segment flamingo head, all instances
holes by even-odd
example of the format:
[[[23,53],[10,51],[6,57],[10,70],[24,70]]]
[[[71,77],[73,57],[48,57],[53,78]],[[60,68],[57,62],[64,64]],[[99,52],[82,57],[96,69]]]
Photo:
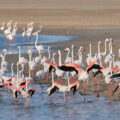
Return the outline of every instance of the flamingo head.
[[[80,50],[81,53],[85,52],[85,48],[81,46],[79,50]]]
[[[90,56],[88,52],[87,55],[88,58]]]
[[[14,64],[15,63],[10,64],[13,66]]]
[[[64,52],[66,51],[70,51],[70,48],[66,48],[65,47]]]
[[[32,36],[37,35],[41,32],[39,31],[37,31],[33,33]]]
[[[8,50],[4,49],[3,48],[2,53],[6,53],[7,51]]]
[[[57,51],[56,56],[59,56],[59,53]]]
[[[31,54],[35,51],[33,50],[29,50],[26,52],[30,55],[33,55]]]
[[[48,50],[49,49],[52,47],[48,46]]]
[[[32,20],[31,25],[34,25],[34,22]]]

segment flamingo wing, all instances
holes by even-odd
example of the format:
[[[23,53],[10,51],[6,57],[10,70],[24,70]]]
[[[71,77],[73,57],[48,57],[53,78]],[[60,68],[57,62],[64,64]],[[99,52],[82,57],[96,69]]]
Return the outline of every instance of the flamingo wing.
[[[99,74],[102,73],[99,69],[98,71],[94,73],[94,77],[95,77]]]
[[[116,74],[114,74],[109,78],[116,78],[120,77],[120,73]]]
[[[71,89],[73,93],[74,96],[77,90],[76,84],[75,86],[72,86]]]
[[[20,86],[27,84],[25,83],[27,82],[24,82],[20,83]]]
[[[35,90],[29,89],[28,91],[28,95],[29,93],[31,97],[35,92]]]
[[[56,86],[55,86],[50,90],[49,95],[49,96],[53,94],[55,92],[57,92],[55,91],[59,88]]]
[[[18,98],[20,93],[22,93],[20,91],[16,90],[14,94],[16,99],[17,98]]]
[[[70,71],[75,71],[77,75],[78,73],[78,72],[74,67],[66,66],[62,65],[64,66],[61,66],[57,67],[61,70],[67,72],[68,71],[72,72]]]
[[[51,65],[50,64],[49,71],[49,75],[54,68],[55,71],[55,67]]]
[[[87,72],[91,71],[93,69],[102,69],[102,67],[98,64],[93,64],[92,66],[87,68]]]
[[[119,87],[119,85],[114,89],[113,94],[114,96],[114,94],[117,90]]]

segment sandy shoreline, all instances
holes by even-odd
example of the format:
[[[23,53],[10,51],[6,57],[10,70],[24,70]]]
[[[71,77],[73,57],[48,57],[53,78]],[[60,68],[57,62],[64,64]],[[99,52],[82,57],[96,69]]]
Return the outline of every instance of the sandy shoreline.
[[[25,27],[27,23],[33,21],[35,22],[35,26],[38,27],[41,23],[44,27],[49,28],[47,27],[52,27],[65,28],[63,27],[70,28],[76,28],[95,27],[120,27],[120,1],[118,0],[92,0],[65,0],[67,1],[61,0],[20,0],[22,1],[16,0],[3,0],[5,1],[0,1],[0,14],[1,18],[0,20],[0,24],[3,22],[8,22],[9,20],[18,21],[19,25],[23,27],[24,25]]]

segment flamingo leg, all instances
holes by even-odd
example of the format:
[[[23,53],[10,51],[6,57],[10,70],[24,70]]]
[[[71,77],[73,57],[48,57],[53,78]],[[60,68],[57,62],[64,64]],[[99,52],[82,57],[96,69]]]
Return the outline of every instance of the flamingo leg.
[[[83,82],[84,86],[84,103],[86,100],[86,95],[85,97],[86,88],[86,84],[84,83]]]
[[[52,97],[52,104],[54,101],[54,94]]]
[[[61,76],[60,79],[62,85],[63,83],[62,77]]]
[[[111,86],[112,85],[108,84],[108,93],[109,101],[109,105],[111,102]]]
[[[39,71],[39,66],[40,64],[38,62],[37,67],[37,71]]]
[[[50,102],[50,97],[49,95],[48,102],[49,104]]]
[[[64,105],[66,102],[66,93],[64,91]]]
[[[48,83],[48,73],[47,71],[46,78],[46,83]]]
[[[86,90],[85,91],[87,96],[88,92],[88,82],[86,82]]]
[[[58,82],[60,82],[59,77],[58,78]]]
[[[97,97],[99,97],[99,78],[97,81]]]
[[[99,96],[98,93],[98,82],[96,78],[97,77],[94,78],[95,84],[95,88],[96,96],[98,97]]]

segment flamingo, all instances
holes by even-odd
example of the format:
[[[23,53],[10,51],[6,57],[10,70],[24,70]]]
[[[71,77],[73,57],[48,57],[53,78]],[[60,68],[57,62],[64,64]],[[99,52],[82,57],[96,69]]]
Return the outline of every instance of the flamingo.
[[[2,27],[1,25],[0,29],[2,32],[5,28],[5,23],[2,23]]]
[[[74,62],[74,53],[73,48],[76,46],[72,45],[71,47],[72,51],[71,52],[72,58],[72,62]]]
[[[66,101],[66,92],[67,92],[73,89],[73,95],[74,95],[79,86],[79,82],[77,81],[71,83],[70,85],[69,80],[68,78],[68,85],[67,86],[63,85],[62,85],[58,82],[52,83],[52,86],[47,90],[50,97],[58,88],[59,92],[63,92],[64,94],[64,104]]]
[[[23,57],[21,57],[21,48],[22,47],[18,46],[19,52],[19,58],[18,62],[21,66],[23,64],[24,65],[28,63],[27,59],[26,59]]]
[[[105,56],[107,52],[107,42],[110,42],[110,39],[106,38],[105,41],[105,50],[102,54],[101,52],[102,56]]]
[[[72,63],[72,57],[69,57],[70,52],[70,48],[65,48],[64,51],[68,51],[67,56],[65,60],[65,63]]]
[[[21,89],[21,87],[18,89],[20,92],[23,98],[28,98],[32,97],[32,96],[36,91],[36,89],[34,88],[29,88],[28,90],[28,83],[26,78],[26,89],[25,90]]]
[[[36,35],[35,48],[38,50],[39,54],[40,57],[40,53],[45,51],[44,50],[44,49],[43,45],[37,45],[38,39],[38,33],[42,31],[38,31],[34,33],[31,35]]]
[[[25,27],[24,29],[23,27],[22,37],[24,38],[26,35]]]
[[[44,64],[44,69],[43,70],[39,70],[36,74],[36,76],[40,78],[40,77],[44,78],[44,77],[47,72],[48,68],[48,64],[45,63],[48,61],[45,61]],[[46,69],[46,67],[47,67],[47,68]]]
[[[34,33],[31,35],[36,35],[35,47],[37,50],[39,54],[40,55],[36,57],[35,60],[38,65],[38,70],[39,68],[39,64],[38,64],[41,60],[42,56],[41,58],[41,53],[44,52],[44,48],[43,45],[37,45],[38,37],[38,33],[41,31],[38,31]]]
[[[8,65],[8,63],[5,59],[7,52],[7,50],[5,49],[3,49],[2,52],[4,55],[1,54],[2,59],[2,63],[1,64],[5,67],[9,66]]]
[[[110,42],[109,45],[109,53],[105,58],[104,62],[105,62],[106,65],[108,62],[113,60],[113,56],[112,47],[112,42]]]
[[[84,65],[82,61],[82,55],[85,49],[81,46],[80,47],[78,51],[79,60],[76,60],[73,62],[82,68],[84,68]]]
[[[28,28],[26,32],[27,38],[28,36],[28,40],[30,40],[32,34],[33,28],[33,26],[34,22],[32,22],[28,24]]]
[[[87,55],[86,61],[87,65],[91,65],[89,64],[95,60],[93,60],[94,58],[92,56],[92,52],[91,54],[92,50],[91,52],[91,46],[92,46],[90,42],[89,47],[90,49],[88,54]]]

